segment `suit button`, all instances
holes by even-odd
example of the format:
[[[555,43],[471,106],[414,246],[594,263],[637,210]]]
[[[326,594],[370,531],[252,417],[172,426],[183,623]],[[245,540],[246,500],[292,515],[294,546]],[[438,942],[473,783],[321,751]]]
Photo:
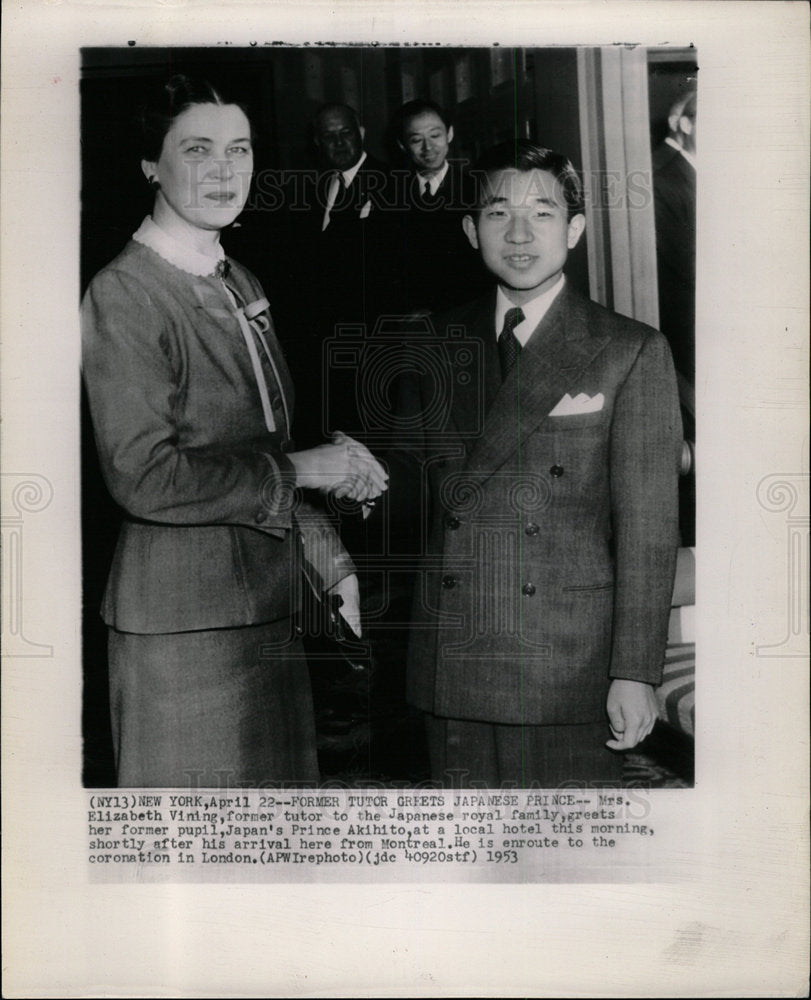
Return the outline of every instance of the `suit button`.
[[[304,634],[304,627],[298,624],[296,625],[295,626],[295,631],[296,635],[300,635],[299,636]]]
[[[446,589],[453,589],[456,584],[456,578],[451,575],[447,575],[442,577],[442,587]]]
[[[286,438],[281,441],[279,448],[282,453],[291,452],[293,449],[293,443],[291,439]]]
[[[271,405],[273,409],[280,409],[281,405],[281,398],[277,393],[271,399]]]
[[[260,510],[255,516],[255,522],[259,524],[263,523],[267,518],[267,514],[264,510]]]
[[[456,530],[460,527],[461,523],[460,519],[455,516],[450,515],[446,517],[446,527],[451,530]]]
[[[530,582],[523,584],[522,590],[522,594],[525,596],[530,597],[534,595],[536,591],[536,588],[534,584]]]
[[[564,475],[564,470],[562,466],[558,465],[555,465],[550,468],[550,475],[555,478],[559,478]]]
[[[540,529],[538,524],[533,523],[528,523],[525,529],[525,533],[529,536],[535,536],[539,533]]]

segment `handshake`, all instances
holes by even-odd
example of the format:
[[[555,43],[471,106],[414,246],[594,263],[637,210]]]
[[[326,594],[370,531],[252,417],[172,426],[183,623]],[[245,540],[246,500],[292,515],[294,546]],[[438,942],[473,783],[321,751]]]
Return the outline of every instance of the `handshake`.
[[[388,487],[388,477],[384,469],[365,446],[340,431],[335,431],[331,442],[308,450],[293,453],[288,456],[295,468],[298,487],[317,489],[340,498],[348,498],[364,504],[367,510],[373,506],[375,501]]]

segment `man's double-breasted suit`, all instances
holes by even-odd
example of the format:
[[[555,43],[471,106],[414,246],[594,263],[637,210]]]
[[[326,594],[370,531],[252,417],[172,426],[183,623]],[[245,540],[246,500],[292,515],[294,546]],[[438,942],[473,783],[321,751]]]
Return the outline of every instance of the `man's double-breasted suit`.
[[[402,388],[394,466],[406,469],[422,519],[422,566],[416,586],[408,672],[408,699],[420,709],[448,718],[535,725],[594,723],[605,719],[605,698],[611,677],[659,683],[664,654],[677,544],[677,483],[682,433],[674,373],[668,345],[659,332],[607,311],[564,287],[520,354],[519,362],[502,384],[494,326],[495,294],[435,318],[432,343],[415,343]]]

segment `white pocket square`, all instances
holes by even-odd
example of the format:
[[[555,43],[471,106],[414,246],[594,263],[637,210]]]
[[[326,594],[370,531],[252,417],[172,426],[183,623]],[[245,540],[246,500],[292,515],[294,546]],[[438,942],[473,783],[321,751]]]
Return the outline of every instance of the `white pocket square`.
[[[363,205],[359,214],[359,219],[365,219],[370,216],[371,208],[371,200],[367,200],[364,205]]]
[[[550,413],[549,416],[556,417],[568,416],[591,413],[601,411],[604,405],[604,393],[599,393],[592,397],[582,393],[573,398],[567,392]]]

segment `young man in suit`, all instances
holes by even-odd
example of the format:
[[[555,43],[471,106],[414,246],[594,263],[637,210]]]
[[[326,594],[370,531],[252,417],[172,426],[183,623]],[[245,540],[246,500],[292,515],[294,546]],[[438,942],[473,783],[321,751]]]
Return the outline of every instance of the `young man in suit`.
[[[415,361],[404,380],[398,424],[401,444],[394,457],[424,489],[425,557],[415,595],[408,668],[408,698],[425,716],[433,779],[446,784],[498,786],[613,785],[621,779],[621,754],[648,735],[657,716],[653,690],[661,678],[677,546],[677,484],[682,436],[674,371],[667,343],[662,334],[580,297],[567,286],[563,266],[585,227],[580,179],[565,157],[522,140],[496,149],[480,163],[478,208],[464,218],[464,231],[498,285],[485,297],[436,317],[433,361]]]
[[[402,307],[405,313],[421,313],[449,308],[468,300],[476,294],[486,274],[477,256],[468,245],[461,228],[461,217],[475,204],[475,183],[464,162],[449,159],[455,131],[445,111],[433,101],[415,99],[403,105],[396,116],[395,125],[398,146],[408,158],[411,172],[406,181],[401,216],[402,230],[398,245],[401,255],[399,281],[403,296]]]

